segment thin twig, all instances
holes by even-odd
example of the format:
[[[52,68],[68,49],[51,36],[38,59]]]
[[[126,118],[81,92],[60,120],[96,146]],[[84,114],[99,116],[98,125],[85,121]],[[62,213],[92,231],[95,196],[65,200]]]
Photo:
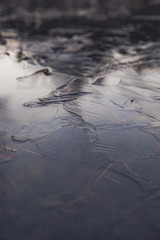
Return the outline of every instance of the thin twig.
[[[27,149],[24,149],[24,151],[31,153],[38,156],[43,156],[40,154]]]
[[[95,179],[96,180],[92,182],[87,188],[87,192],[89,192],[91,188],[92,188],[94,184],[98,182],[109,170],[111,167],[112,169],[112,164],[110,164],[99,176]]]
[[[109,176],[104,176],[105,178],[110,180],[120,185],[121,185],[123,184],[119,181]]]

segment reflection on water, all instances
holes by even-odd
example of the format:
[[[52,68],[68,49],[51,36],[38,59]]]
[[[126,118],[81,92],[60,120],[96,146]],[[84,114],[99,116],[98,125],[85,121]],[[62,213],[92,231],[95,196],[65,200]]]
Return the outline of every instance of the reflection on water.
[[[87,19],[75,22],[72,18],[65,23],[65,15],[58,16],[58,21],[53,18],[48,22],[49,10],[33,15],[26,12],[27,20],[21,23],[21,15],[12,16],[12,23],[3,18],[3,30],[1,34],[4,41],[0,48],[0,187],[0,213],[1,217],[0,232],[0,239],[6,240],[15,239],[33,240],[76,239],[94,240],[99,239],[148,239],[159,240],[160,234],[159,222],[160,218],[159,211],[160,186],[159,169],[160,120],[159,105],[160,95],[159,70],[159,35],[150,32],[150,24],[131,15],[129,19],[113,23],[113,16],[106,21],[96,19],[94,24]],[[6,30],[7,25],[14,29]]]

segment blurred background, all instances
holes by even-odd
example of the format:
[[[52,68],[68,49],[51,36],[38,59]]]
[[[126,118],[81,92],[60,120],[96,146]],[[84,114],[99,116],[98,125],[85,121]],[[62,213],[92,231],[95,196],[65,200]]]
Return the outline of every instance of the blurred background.
[[[118,12],[120,9],[124,11],[127,9],[127,10],[134,11],[138,11],[136,10],[142,11],[142,10],[147,13],[158,13],[160,8],[160,0],[108,0],[83,0],[79,1],[73,0],[26,0],[28,1],[22,0],[1,0],[0,4],[6,7],[10,8],[23,7],[32,10],[34,10],[38,8],[55,8],[60,10],[83,9],[95,9],[98,11],[96,12],[103,11],[101,12],[108,11]]]

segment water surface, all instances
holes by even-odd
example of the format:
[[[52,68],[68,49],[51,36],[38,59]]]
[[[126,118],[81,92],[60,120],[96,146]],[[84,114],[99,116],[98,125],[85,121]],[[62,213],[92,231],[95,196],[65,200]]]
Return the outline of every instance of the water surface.
[[[22,20],[21,14],[17,15],[11,14],[6,17],[2,16],[2,24],[0,54],[0,198],[0,213],[1,217],[0,232],[0,238],[4,240],[25,239],[29,240],[58,239],[113,239],[149,239],[158,240],[160,236],[159,215],[160,181],[159,172],[160,146],[160,122],[159,103],[160,99],[159,66],[159,33],[153,30],[159,26],[159,20],[156,16],[152,17],[147,15],[127,15],[127,19],[121,18],[118,22],[112,15],[108,19],[96,17],[94,22],[89,20],[88,16],[93,17],[86,11],[83,15],[83,21],[80,15],[76,19],[72,12],[68,19],[63,12],[49,15],[50,10],[42,11],[33,14],[26,11],[26,21]]]

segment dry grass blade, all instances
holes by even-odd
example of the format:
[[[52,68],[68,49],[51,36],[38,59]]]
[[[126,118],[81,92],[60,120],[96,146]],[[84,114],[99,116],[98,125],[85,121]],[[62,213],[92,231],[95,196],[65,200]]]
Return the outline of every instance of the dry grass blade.
[[[94,180],[96,181],[94,181],[90,184],[89,185],[87,188],[87,192],[91,191],[90,190],[93,186],[93,185],[99,181],[110,169],[111,167],[112,169],[112,164],[110,164],[99,176]]]
[[[75,204],[76,203],[82,200],[84,197],[83,195],[80,196],[70,202],[69,201],[69,205]]]
[[[13,180],[5,170],[5,175],[6,175],[9,181],[14,188],[17,188],[17,186]]]
[[[119,181],[109,176],[104,176],[105,178],[110,180],[120,185],[121,185],[123,184]]]
[[[24,149],[24,151],[28,152],[41,157],[43,155],[40,154],[27,149]]]

